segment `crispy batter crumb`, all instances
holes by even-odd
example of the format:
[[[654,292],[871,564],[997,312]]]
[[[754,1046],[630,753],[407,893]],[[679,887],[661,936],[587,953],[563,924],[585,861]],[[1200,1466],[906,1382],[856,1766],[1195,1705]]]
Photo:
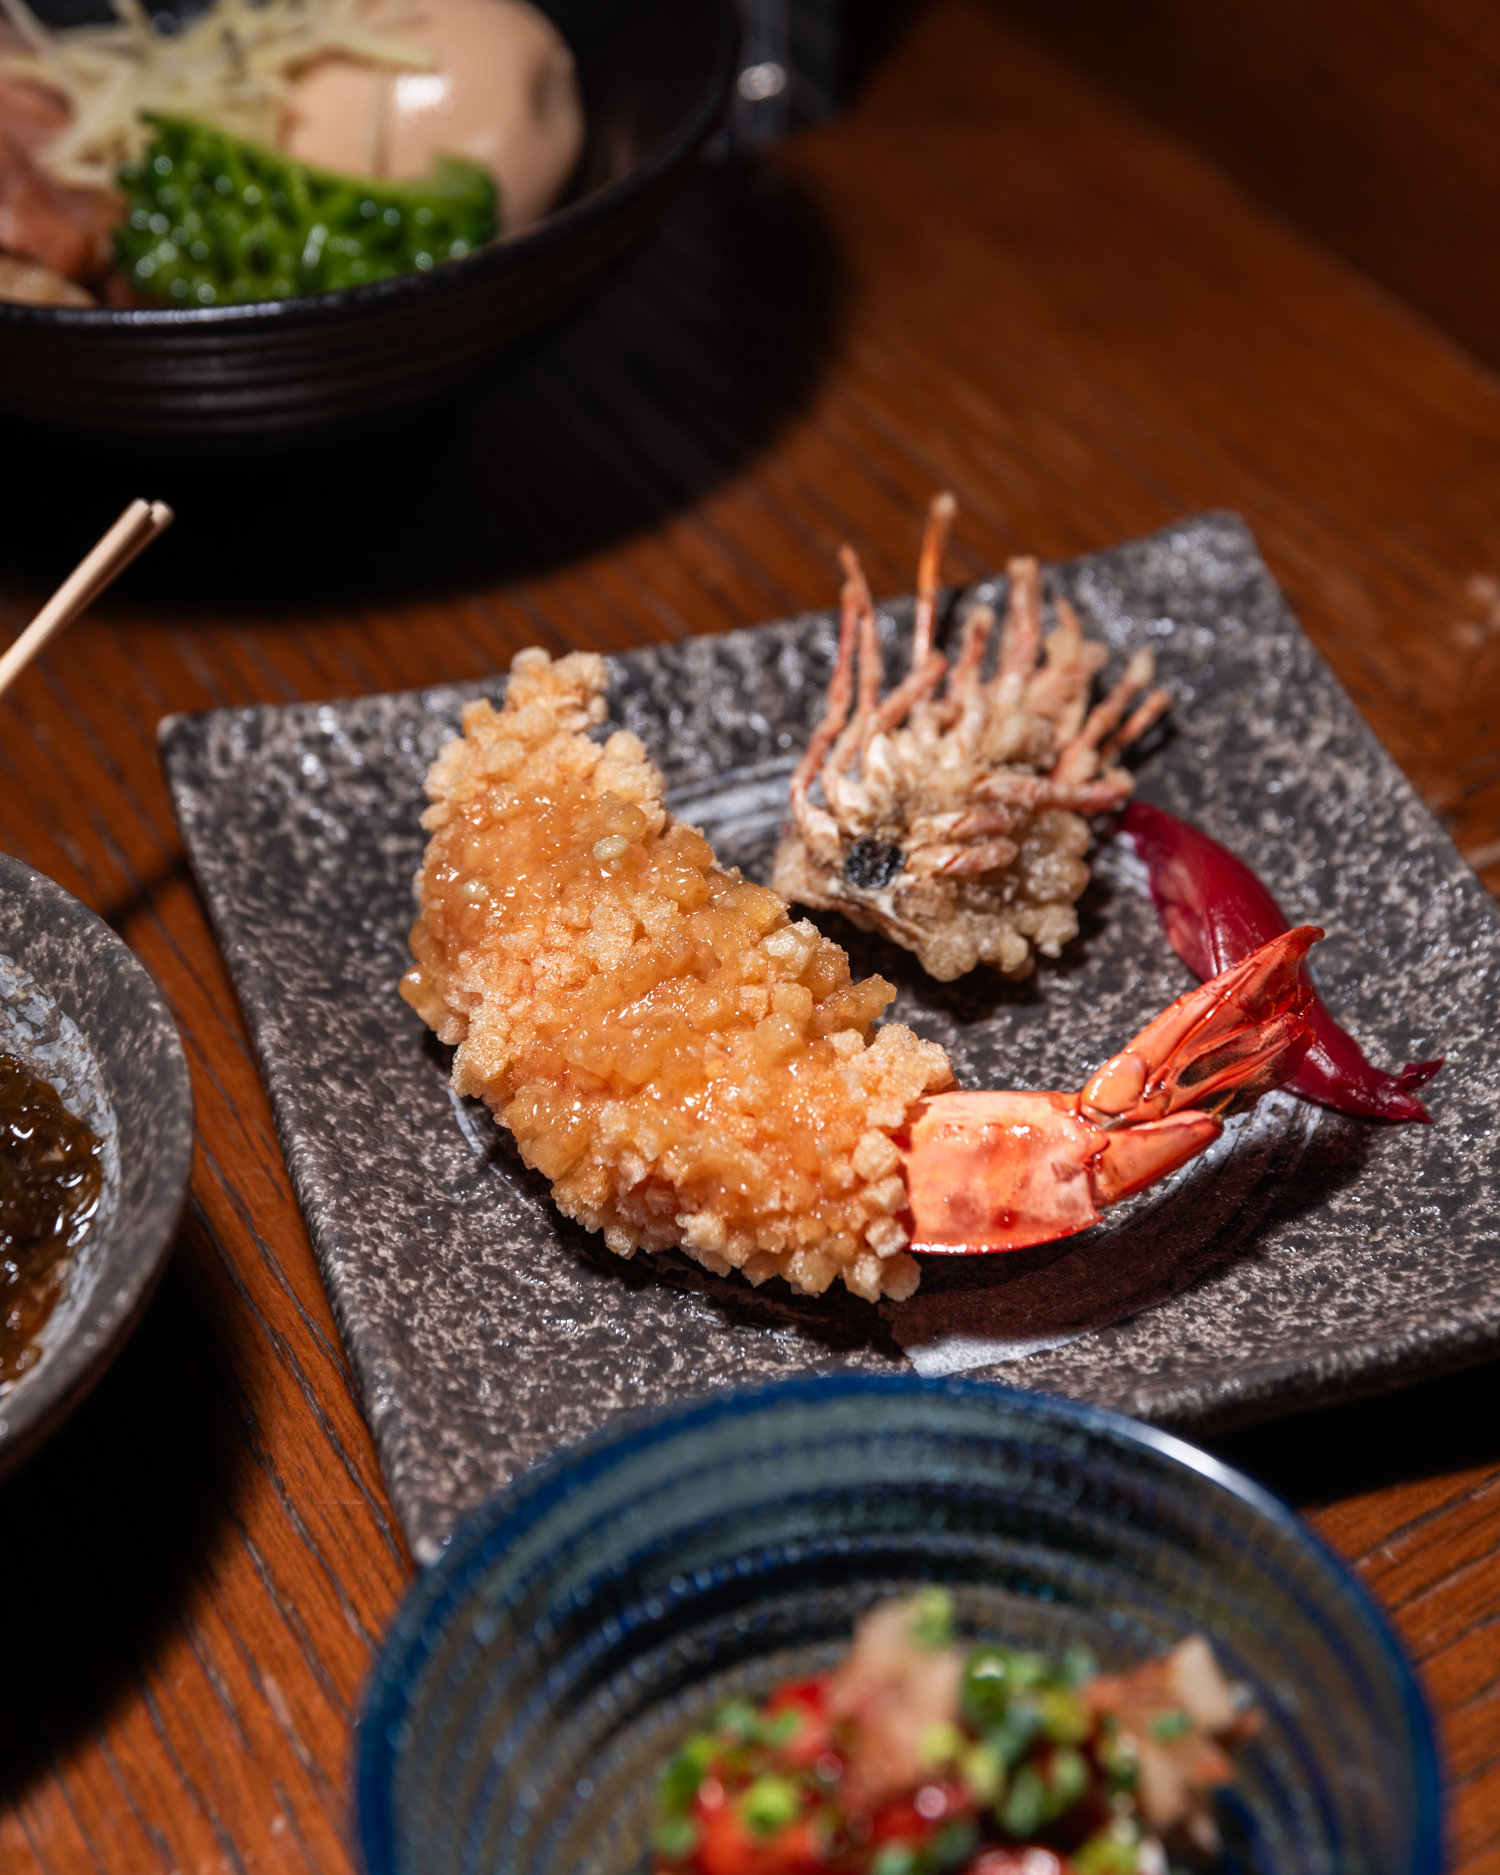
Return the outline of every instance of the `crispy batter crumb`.
[[[864,1299],[909,1296],[919,1276],[900,1218],[907,1198],[892,1137],[917,1099],[952,1083],[945,1052],[900,1025],[872,1026],[896,991],[880,977],[852,983],[846,954],[806,921],[793,923],[781,897],[718,867],[704,838],[666,813],[662,778],[636,736],[617,731],[601,747],[584,732],[605,718],[603,659],[580,652],[556,661],[532,649],[515,657],[503,708],[474,703],[427,776],[429,847],[415,882],[421,906],[401,994],[445,1042],[455,1045],[454,1089],[483,1098],[516,1138],[524,1158],[551,1180],[557,1205],[624,1255],[676,1245],[715,1273],[738,1269],[755,1285],[776,1274],[804,1293],[821,1294],[836,1276]]]

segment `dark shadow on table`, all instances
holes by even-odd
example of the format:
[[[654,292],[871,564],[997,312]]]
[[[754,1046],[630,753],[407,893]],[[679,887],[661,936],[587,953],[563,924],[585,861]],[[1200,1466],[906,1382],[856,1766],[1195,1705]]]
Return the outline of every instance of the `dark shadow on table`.
[[[177,509],[178,526],[126,576],[129,598],[186,610],[291,610],[425,596],[540,572],[596,550],[691,507],[765,449],[810,399],[841,331],[845,284],[833,236],[808,192],[773,165],[749,162],[705,169],[659,228],[582,314],[461,404],[354,441],[196,460],[182,453],[125,452],[35,436],[0,453],[0,487],[8,513],[0,552],[34,583],[57,581],[133,494],[165,498]]]
[[[856,94],[876,67],[890,55],[901,32],[920,10],[923,0],[857,0],[845,9],[847,41],[845,51],[847,81],[850,92]]]
[[[12,1803],[31,1781],[67,1759],[88,1732],[101,1730],[120,1701],[138,1697],[234,1536],[263,1457],[255,1403],[238,1379],[251,1371],[257,1350],[227,1342],[234,1330],[203,1285],[202,1260],[215,1255],[201,1220],[190,1213],[161,1289],[116,1364],[66,1425],[0,1491],[0,1588],[5,1614],[3,1694],[0,1698],[0,1803]]]
[[[1306,1511],[1403,1481],[1500,1464],[1500,1363],[1490,1362],[1415,1384],[1392,1393],[1289,1416],[1205,1441],[1209,1448]]]

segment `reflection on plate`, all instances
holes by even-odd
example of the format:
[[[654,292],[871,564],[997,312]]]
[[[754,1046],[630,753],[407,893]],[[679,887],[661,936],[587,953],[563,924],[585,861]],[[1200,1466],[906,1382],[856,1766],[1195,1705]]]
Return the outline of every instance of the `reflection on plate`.
[[[1318,975],[1329,1004],[1381,1061],[1447,1054],[1430,1128],[1374,1129],[1278,1096],[1232,1128],[1209,1156],[1081,1238],[999,1258],[924,1258],[923,1286],[909,1303],[882,1307],[716,1279],[676,1256],[623,1262],[553,1212],[546,1190],[480,1108],[454,1113],[441,1051],[393,992],[406,958],[423,771],[480,684],[345,703],[220,712],[163,726],[164,756],[180,822],[261,1053],[289,1162],[361,1383],[395,1501],[419,1556],[433,1557],[458,1513],[548,1448],[620,1409],[712,1385],[844,1365],[937,1373],[983,1365],[1011,1380],[1202,1428],[1375,1387],[1479,1355],[1500,1341],[1495,1232],[1489,1223],[1500,1046],[1486,1031],[1500,976],[1500,930],[1493,905],[1361,721],[1292,618],[1238,519],[1211,515],[1047,574],[1118,656],[1149,641],[1177,701],[1168,729],[1140,759],[1141,791],[1238,850],[1274,888],[1289,918],[1327,926]],[[612,716],[641,735],[665,771],[676,809],[709,830],[723,859],[765,876],[792,761],[818,711],[834,648],[830,619],[815,616],[644,651],[611,661]],[[900,987],[893,1014],[944,1045],[964,1086],[1073,1087],[1188,983],[1130,866],[1106,854],[1081,907],[1083,933],[1062,959],[1018,986],[983,970],[947,986],[925,979],[907,953],[829,919],[861,974],[877,969]],[[893,649],[907,613],[899,604],[882,616]]]

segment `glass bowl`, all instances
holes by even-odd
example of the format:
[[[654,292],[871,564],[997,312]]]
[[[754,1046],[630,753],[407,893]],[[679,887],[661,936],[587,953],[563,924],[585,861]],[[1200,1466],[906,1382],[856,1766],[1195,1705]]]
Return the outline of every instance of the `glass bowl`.
[[[727,1392],[620,1421],[531,1471],[469,1518],[402,1608],[368,1693],[356,1767],[359,1828],[369,1875],[623,1875],[647,1864],[652,1788],[659,1765],[719,1701],[832,1665],[863,1609],[927,1581],[951,1584],[963,1632],[1051,1650],[1082,1640],[1108,1669],[1135,1662],[1196,1631],[1209,1635],[1229,1675],[1252,1684],[1266,1719],[1221,1807],[1228,1867],[1292,1875],[1435,1875],[1441,1863],[1439,1782],[1431,1727],[1413,1677],[1381,1614],[1351,1574],[1286,1506],[1255,1483],[1169,1434],[1082,1405],[975,1383],[847,1375]]]

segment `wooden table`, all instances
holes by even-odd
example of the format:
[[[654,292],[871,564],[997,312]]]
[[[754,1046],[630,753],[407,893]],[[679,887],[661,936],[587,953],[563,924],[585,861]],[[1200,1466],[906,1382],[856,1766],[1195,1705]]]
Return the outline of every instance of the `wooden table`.
[[[756,173],[709,178],[587,318],[466,415],[361,448],[285,462],[146,463],[6,442],[0,617],[11,632],[130,494],[164,494],[179,507],[179,528],[0,705],[0,842],[106,915],[156,973],[186,1038],[198,1100],[199,1148],[189,1210],[167,1280],[134,1341],[88,1405],[0,1498],[4,1678],[0,1866],[7,1870],[337,1871],[350,1866],[349,1732],[365,1674],[411,1569],[384,1492],[230,987],[181,856],[154,752],[155,721],[167,711],[396,687],[495,671],[522,645],[617,647],[747,623],[832,599],[838,541],[855,541],[879,591],[909,587],[922,503],[942,483],[962,502],[954,571],[972,577],[1022,547],[1057,556],[1108,544],[1209,505],[1245,512],[1296,609],[1370,721],[1477,865],[1500,883],[1500,636],[1487,579],[1500,573],[1500,387],[1474,360],[1187,153],[1016,37],[978,0],[933,0],[846,118],[796,141]],[[1294,1497],[1386,1603],[1420,1664],[1446,1742],[1455,1864],[1500,1871],[1500,1425],[1490,1367],[1374,1401],[1229,1437],[1222,1449]]]

